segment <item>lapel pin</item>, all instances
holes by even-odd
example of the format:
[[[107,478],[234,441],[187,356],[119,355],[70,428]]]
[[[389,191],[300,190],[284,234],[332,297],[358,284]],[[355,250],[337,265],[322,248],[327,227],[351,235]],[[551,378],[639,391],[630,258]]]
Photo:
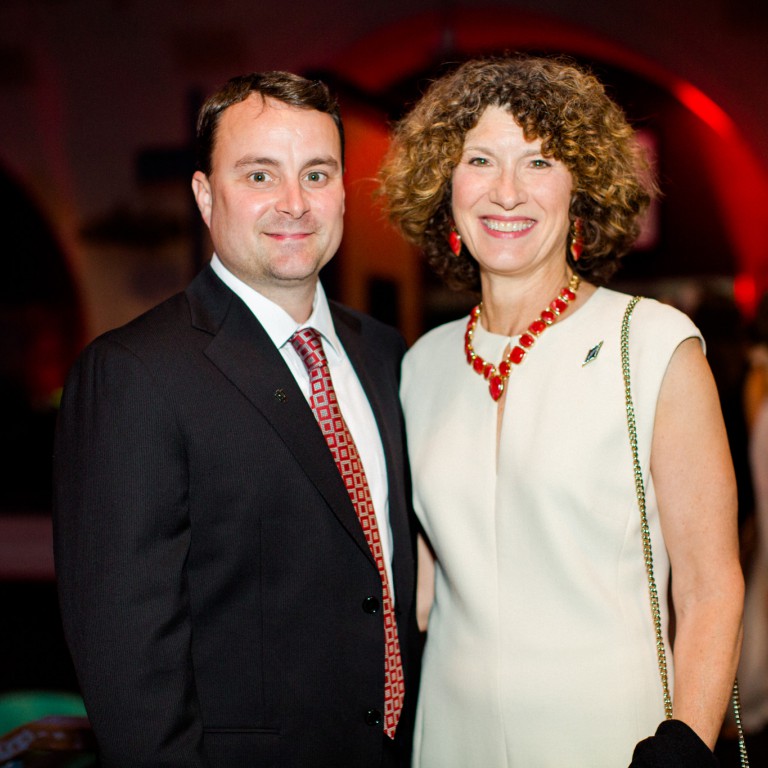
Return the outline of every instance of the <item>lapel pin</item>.
[[[287,396],[285,392],[282,388],[275,389],[274,396],[278,402],[283,403],[287,400]]]
[[[590,349],[587,354],[582,364],[582,368],[596,359],[602,347],[604,342],[601,340],[598,344]]]

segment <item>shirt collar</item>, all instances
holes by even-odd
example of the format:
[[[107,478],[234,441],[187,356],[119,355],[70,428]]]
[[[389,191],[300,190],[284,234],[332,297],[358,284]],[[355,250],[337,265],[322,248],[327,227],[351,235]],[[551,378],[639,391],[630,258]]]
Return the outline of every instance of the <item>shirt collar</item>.
[[[252,288],[226,268],[215,252],[211,260],[211,267],[216,274],[247,306],[265,330],[277,348],[281,348],[288,342],[295,332],[307,327],[311,327],[318,331],[323,338],[326,355],[331,354],[341,358],[341,345],[335,330],[327,298],[322,285],[318,279],[310,317],[305,323],[299,324],[280,306]]]

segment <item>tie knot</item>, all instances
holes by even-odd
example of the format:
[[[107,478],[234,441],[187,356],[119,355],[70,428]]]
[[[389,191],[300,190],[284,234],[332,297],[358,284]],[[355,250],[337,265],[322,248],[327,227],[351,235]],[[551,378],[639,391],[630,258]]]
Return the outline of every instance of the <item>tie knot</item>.
[[[308,371],[327,364],[327,359],[323,347],[320,334],[313,328],[304,328],[293,335],[290,340],[306,367]]]

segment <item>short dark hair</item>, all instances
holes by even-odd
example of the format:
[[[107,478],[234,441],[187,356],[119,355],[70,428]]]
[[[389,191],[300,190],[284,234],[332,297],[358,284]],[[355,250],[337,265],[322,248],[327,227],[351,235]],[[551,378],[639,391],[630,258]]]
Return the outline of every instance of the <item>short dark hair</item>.
[[[344,163],[344,134],[342,121],[337,101],[323,82],[318,80],[310,80],[292,73],[281,71],[266,71],[233,77],[205,101],[198,114],[196,137],[196,152],[197,168],[207,175],[210,175],[217,127],[221,114],[229,107],[246,99],[254,92],[265,98],[271,98],[295,107],[322,112],[330,115],[336,124],[340,138],[342,167]]]
[[[408,240],[422,249],[430,265],[450,286],[479,291],[479,265],[464,248],[458,257],[449,250],[448,237],[451,227],[451,183],[453,171],[460,159],[465,137],[489,106],[505,107],[522,129],[526,140],[541,139],[543,153],[564,163],[573,177],[574,190],[570,210],[571,219],[579,218],[583,225],[583,256],[576,264],[565,251],[572,270],[598,284],[604,284],[616,269],[620,258],[630,249],[638,234],[640,219],[657,187],[626,117],[593,75],[566,59],[520,56],[471,60],[434,82],[411,112],[396,125],[390,150],[379,175],[391,218]]]

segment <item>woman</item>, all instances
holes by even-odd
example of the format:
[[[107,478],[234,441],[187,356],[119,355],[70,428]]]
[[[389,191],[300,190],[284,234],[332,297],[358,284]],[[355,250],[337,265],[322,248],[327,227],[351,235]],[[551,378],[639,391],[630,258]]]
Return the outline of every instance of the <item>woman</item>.
[[[754,549],[747,574],[744,620],[744,636],[743,651],[739,668],[743,722],[745,730],[753,736],[756,745],[760,743],[764,752],[768,743],[768,398],[764,398],[763,402],[756,410],[750,436],[749,453],[755,492]]]
[[[749,369],[744,390],[744,409],[749,431],[749,460],[754,490],[754,517],[748,524],[747,542],[749,549],[745,599],[743,648],[739,668],[743,722],[745,730],[751,734],[751,756],[757,765],[755,752],[762,749],[763,759],[767,763],[768,733],[768,293],[760,299],[752,326],[752,342],[749,358]]]
[[[768,292],[760,298],[752,327],[752,344],[748,356],[748,370],[744,388],[744,411],[748,429],[752,430],[757,420],[758,414],[768,397]]]
[[[415,740],[415,766],[422,768],[547,768],[717,764],[712,754],[737,666],[743,586],[737,548],[735,484],[717,397],[696,327],[680,312],[646,298],[635,308],[631,328],[631,377],[665,638],[669,650],[667,589],[671,567],[677,638],[668,661],[675,719],[660,726],[664,713],[628,436],[620,358],[620,326],[629,297],[602,287],[634,240],[653,189],[629,125],[595,78],[568,64],[546,58],[472,60],[436,82],[397,127],[381,175],[391,217],[449,284],[481,293],[481,302],[469,317],[432,330],[406,355],[402,388],[417,511],[434,556],[435,575]]]

